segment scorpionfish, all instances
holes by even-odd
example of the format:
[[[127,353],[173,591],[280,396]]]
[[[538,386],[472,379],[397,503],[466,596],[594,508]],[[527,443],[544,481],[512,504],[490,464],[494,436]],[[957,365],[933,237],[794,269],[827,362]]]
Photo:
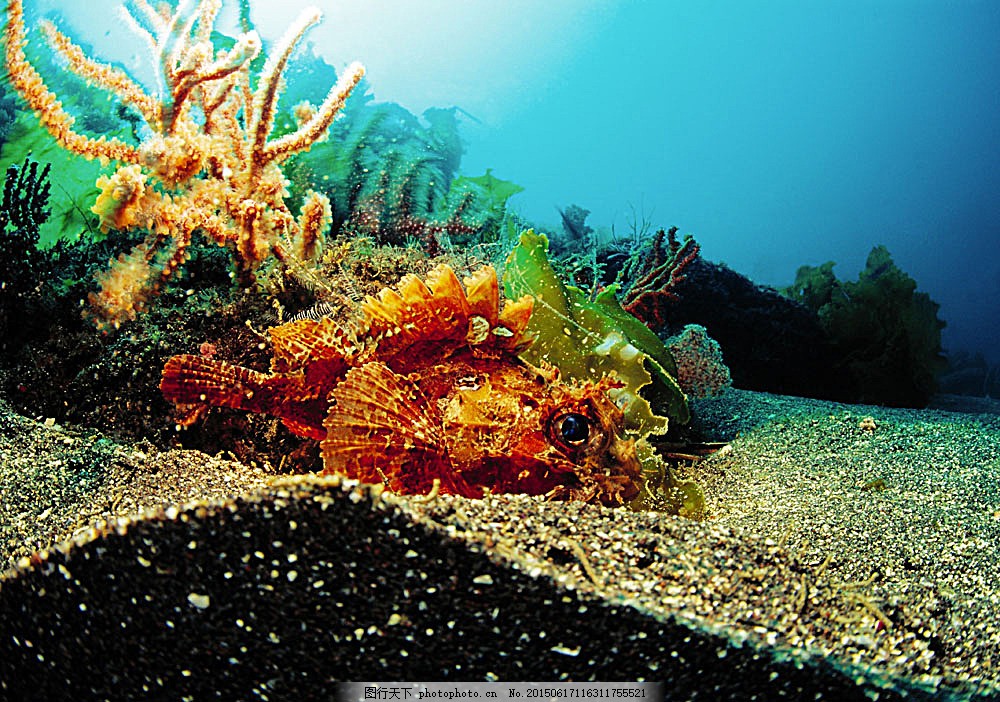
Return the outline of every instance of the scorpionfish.
[[[624,438],[623,414],[607,394],[620,383],[608,376],[594,382],[570,384],[559,380],[557,370],[532,367],[517,356],[531,341],[525,332],[534,302],[530,295],[505,304],[501,313],[497,274],[490,265],[479,269],[461,284],[450,266],[438,265],[423,281],[413,274],[402,277],[395,290],[387,288],[364,301],[359,318],[346,328],[328,317],[294,321],[269,329],[273,355],[269,374],[196,355],[174,355],[165,366],[160,387],[165,397],[182,408],[228,407],[278,417],[294,434],[319,440],[325,473],[337,473],[405,494],[427,494],[437,481],[440,492],[478,498],[491,493],[519,493],[620,505],[637,496],[640,467],[633,439]]]

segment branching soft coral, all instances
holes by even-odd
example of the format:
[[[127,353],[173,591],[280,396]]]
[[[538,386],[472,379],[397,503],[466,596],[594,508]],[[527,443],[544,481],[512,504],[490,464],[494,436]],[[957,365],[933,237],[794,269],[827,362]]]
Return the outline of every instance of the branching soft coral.
[[[689,234],[682,242],[677,239],[677,227],[672,227],[669,231],[659,230],[653,238],[648,248],[644,246],[631,257],[622,272],[622,279],[627,282],[622,297],[622,307],[655,331],[665,326],[665,309],[670,300],[676,299],[675,287],[685,278],[684,270],[699,256],[700,247]]]
[[[22,0],[8,0],[5,60],[10,81],[62,147],[85,157],[120,163],[116,172],[97,181],[102,191],[94,207],[103,228],[150,230],[146,240],[97,277],[101,289],[90,296],[90,316],[99,327],[116,327],[135,316],[187,259],[187,249],[195,232],[232,250],[240,283],[250,284],[258,267],[271,255],[286,263],[296,256],[314,257],[330,220],[328,200],[320,193],[308,192],[298,219],[286,207],[287,183],[279,164],[322,139],[365,69],[359,64],[349,66],[318,108],[299,111],[303,119],[296,130],[270,141],[283,74],[296,43],[321,16],[315,8],[306,9],[280,40],[255,81],[251,81],[251,63],[261,51],[261,42],[255,31],[242,32],[229,50],[217,49],[210,39],[222,0],[202,0],[194,6],[184,2],[173,13],[166,4],[155,10],[146,0],[135,0],[139,16],[124,12],[128,24],[153,48],[165,92],[162,100],[148,94],[124,72],[89,57],[49,22],[41,25],[54,49],[64,57],[70,70],[112,94],[139,112],[152,134],[137,147],[115,139],[93,138],[74,131],[74,121],[25,57],[26,36]]]

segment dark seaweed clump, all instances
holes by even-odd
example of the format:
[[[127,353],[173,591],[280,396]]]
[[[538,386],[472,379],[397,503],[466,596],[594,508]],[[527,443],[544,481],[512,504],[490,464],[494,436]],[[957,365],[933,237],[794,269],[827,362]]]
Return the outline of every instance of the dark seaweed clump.
[[[941,346],[941,331],[946,324],[936,316],[940,306],[925,293],[917,292],[917,282],[897,266],[884,246],[876,246],[871,251],[857,281],[839,281],[832,271],[833,261],[817,267],[804,266],[798,270],[795,283],[784,291],[788,296],[801,302],[816,313],[835,354],[837,371],[854,384],[855,401],[901,407],[924,407],[937,390],[937,378],[947,365]]]
[[[25,160],[22,166],[10,165],[6,172],[0,204],[0,235],[3,239],[0,260],[0,347],[5,348],[19,341],[20,332],[40,307],[40,282],[45,256],[38,248],[39,238],[39,227],[49,216],[48,202],[50,186],[48,177],[50,169],[48,163],[40,169],[38,162]]]

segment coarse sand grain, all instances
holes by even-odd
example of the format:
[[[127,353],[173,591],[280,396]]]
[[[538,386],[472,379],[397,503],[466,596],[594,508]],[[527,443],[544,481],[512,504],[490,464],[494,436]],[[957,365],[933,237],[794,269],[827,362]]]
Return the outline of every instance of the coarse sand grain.
[[[709,516],[703,522],[522,496],[405,498],[339,480],[304,476],[272,482],[260,471],[190,452],[138,448],[1,413],[4,557],[18,565],[0,581],[1,681],[20,680],[11,690],[83,691],[82,699],[117,690],[197,695],[219,690],[238,697],[316,690],[336,679],[664,679],[673,683],[671,699],[865,699],[990,699],[998,694],[1000,545],[1000,416],[884,409],[729,390],[720,398],[694,403],[697,420],[707,437],[732,441],[725,449],[685,471],[705,490]]]

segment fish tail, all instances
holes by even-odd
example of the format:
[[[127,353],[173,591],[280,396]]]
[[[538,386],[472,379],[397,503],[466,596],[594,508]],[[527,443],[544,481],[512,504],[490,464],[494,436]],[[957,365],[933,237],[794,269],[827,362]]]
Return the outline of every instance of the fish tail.
[[[161,391],[166,399],[178,405],[189,405],[202,404],[239,409],[254,409],[253,397],[262,389],[267,376],[262,373],[224,362],[211,360],[197,355],[178,355],[170,358],[164,368],[160,385]]]

